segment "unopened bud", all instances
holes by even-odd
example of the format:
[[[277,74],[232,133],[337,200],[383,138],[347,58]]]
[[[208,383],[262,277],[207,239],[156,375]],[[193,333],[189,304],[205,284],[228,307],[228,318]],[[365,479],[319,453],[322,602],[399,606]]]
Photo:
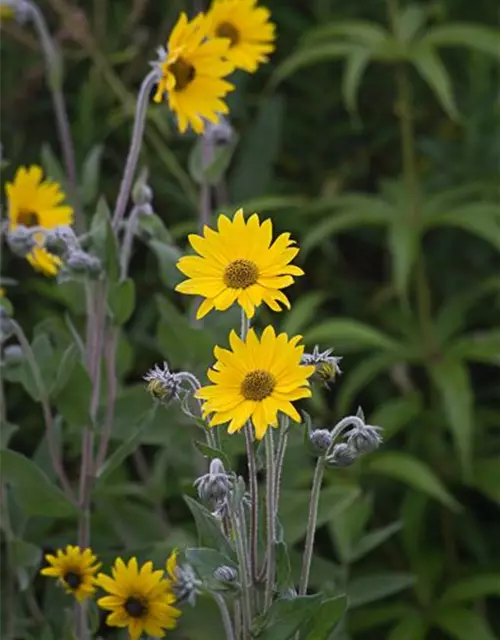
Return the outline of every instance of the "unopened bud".
[[[341,358],[337,357],[331,355],[333,349],[329,349],[321,353],[317,345],[314,348],[312,353],[304,353],[301,362],[306,365],[312,365],[316,368],[312,378],[323,384],[327,389],[332,384],[341,373],[339,365]]]
[[[344,443],[340,443],[335,445],[330,455],[326,459],[327,464],[331,466],[342,467],[346,467],[352,465],[358,456],[356,451],[351,448],[348,444]]]
[[[214,572],[214,578],[222,582],[231,583],[235,583],[238,579],[238,572],[232,567],[226,565],[222,565],[217,568]]]
[[[36,244],[33,234],[33,228],[27,227],[21,225],[7,232],[7,243],[11,251],[15,254],[21,257],[26,257],[32,250]]]
[[[16,365],[22,362],[24,358],[24,353],[20,345],[16,344],[12,344],[5,347],[2,359],[5,365],[10,366]]]
[[[312,445],[317,452],[321,454],[325,453],[329,448],[332,442],[332,437],[331,432],[327,429],[317,429],[312,432],[310,437],[310,441]]]
[[[227,502],[233,483],[233,478],[227,473],[221,460],[216,458],[211,461],[209,472],[195,480],[194,485],[197,488],[200,499],[211,504],[219,505]]]
[[[168,364],[164,361],[162,369],[159,365],[155,365],[144,377],[144,380],[148,382],[147,389],[155,399],[163,404],[167,405],[172,401],[181,399],[182,378],[177,374],[170,372]]]

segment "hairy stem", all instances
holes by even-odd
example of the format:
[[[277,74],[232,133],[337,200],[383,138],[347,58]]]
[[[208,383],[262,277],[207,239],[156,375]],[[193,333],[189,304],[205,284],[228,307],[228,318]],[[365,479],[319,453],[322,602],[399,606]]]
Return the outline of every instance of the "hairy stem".
[[[276,525],[275,478],[276,480],[275,469],[273,430],[269,428],[265,438],[266,462],[266,523],[267,537],[266,570],[264,608],[264,612],[271,606],[274,589],[275,571],[275,549]]]
[[[138,161],[144,133],[147,109],[150,93],[152,89],[158,81],[158,72],[154,68],[144,79],[138,93],[132,137],[124,171],[113,217],[113,227],[117,229],[125,213],[126,208],[131,189],[134,176]]]
[[[137,227],[137,219],[141,212],[141,207],[137,206],[134,206],[131,211],[126,222],[126,228],[120,252],[120,278],[122,281],[127,278],[132,251],[133,246],[133,242]]]
[[[305,595],[307,590],[309,579],[310,569],[313,552],[320,493],[325,464],[324,458],[318,458],[315,470],[312,486],[307,529],[305,546],[302,565],[299,587],[299,595]]]
[[[275,496],[275,509],[278,514],[281,485],[281,478],[289,431],[289,418],[285,416],[280,427],[279,439],[276,457],[275,474],[275,484],[274,488]]]
[[[78,194],[76,165],[74,148],[64,95],[62,88],[62,65],[59,52],[57,51],[46,24],[43,14],[36,4],[29,2],[27,6],[33,24],[37,32],[45,58],[48,75],[48,83],[51,94],[60,144],[72,202],[75,207],[75,227],[78,233],[83,232],[85,226]]]
[[[238,514],[231,510],[231,524],[232,528],[236,554],[238,561],[240,575],[241,589],[242,619],[242,628],[243,640],[250,640],[250,629],[252,620],[251,603],[251,589],[252,589],[250,577],[247,570],[247,560],[245,550],[243,529],[243,523]]]
[[[235,635],[231,619],[226,603],[224,599],[220,594],[215,592],[211,592],[212,595],[219,609],[221,616],[226,636],[226,640],[235,640]]]
[[[109,330],[105,342],[104,349],[107,391],[106,398],[106,412],[95,464],[95,473],[98,474],[106,459],[107,452],[112,431],[117,390],[117,386],[115,366],[116,358],[116,351],[118,340],[118,331],[115,327]]]

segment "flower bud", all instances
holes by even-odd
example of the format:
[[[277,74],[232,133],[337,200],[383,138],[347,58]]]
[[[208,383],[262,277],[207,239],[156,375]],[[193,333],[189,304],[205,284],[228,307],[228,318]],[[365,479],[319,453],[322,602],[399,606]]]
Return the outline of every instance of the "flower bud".
[[[347,443],[339,443],[334,446],[332,452],[326,459],[328,466],[345,467],[352,465],[358,456],[356,451],[351,448]]]
[[[313,447],[317,453],[322,454],[326,452],[329,448],[332,442],[332,437],[331,432],[327,429],[317,429],[312,432],[310,437],[310,441]]]
[[[24,352],[19,344],[13,344],[5,347],[2,358],[3,362],[6,366],[11,366],[19,364],[23,361],[24,357]]]
[[[369,425],[365,425],[362,427],[354,427],[351,431],[347,433],[347,444],[359,454],[363,454],[370,453],[376,450],[382,442],[382,438],[379,434],[381,427]]]
[[[8,231],[7,236],[7,243],[10,249],[14,254],[24,258],[28,254],[29,254],[36,245],[36,242],[33,235],[33,227],[27,227],[20,225],[13,229]]]
[[[197,488],[200,499],[206,502],[219,506],[224,503],[226,503],[231,491],[233,484],[233,478],[227,473],[221,460],[216,458],[211,461],[209,472],[195,480],[194,485]]]
[[[320,353],[317,344],[314,348],[312,353],[304,353],[301,360],[302,364],[315,366],[315,371],[312,377],[313,380],[316,380],[321,383],[327,388],[334,382],[337,376],[341,374],[339,363],[342,358],[331,356],[332,348]]]
[[[238,579],[238,572],[232,567],[226,565],[222,565],[217,568],[214,572],[214,578],[222,582],[231,583],[235,583]]]
[[[182,379],[180,375],[170,372],[168,364],[164,361],[162,369],[159,365],[156,365],[144,375],[144,380],[148,382],[147,389],[156,400],[165,405],[167,405],[172,401],[181,399]]]
[[[14,324],[7,311],[1,304],[0,306],[0,343],[4,342],[14,334],[15,330]]]

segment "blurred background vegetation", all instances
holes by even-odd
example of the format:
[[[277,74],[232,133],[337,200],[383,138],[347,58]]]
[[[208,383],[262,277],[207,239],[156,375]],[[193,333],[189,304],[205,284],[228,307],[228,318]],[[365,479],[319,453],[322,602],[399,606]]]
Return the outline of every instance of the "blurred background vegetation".
[[[271,216],[278,231],[291,231],[301,246],[301,263],[307,274],[291,290],[292,312],[279,314],[261,311],[257,322],[304,335],[307,346],[334,347],[344,372],[332,391],[317,391],[314,400],[303,405],[317,426],[329,426],[361,404],[370,423],[384,426],[385,446],[346,470],[328,472],[320,504],[320,524],[311,580],[313,587],[350,594],[348,619],[334,637],[364,640],[492,640],[500,635],[500,470],[500,220],[499,199],[498,4],[493,0],[442,0],[409,5],[398,1],[268,0],[279,34],[277,51],[255,76],[235,75],[237,90],[230,98],[231,122],[239,138],[226,173],[214,168],[213,211],[234,211],[237,206]],[[225,343],[228,328],[237,324],[237,313],[211,314],[203,326],[194,323],[189,301],[172,291],[181,278],[174,264],[186,247],[186,235],[199,227],[199,145],[194,136],[179,137],[166,105],[150,109],[142,161],[154,192],[154,209],[163,223],[154,233],[142,226],[130,269],[138,291],[136,310],[121,334],[118,360],[119,388],[113,435],[114,449],[124,444],[118,462],[96,483],[91,543],[106,562],[117,554],[163,559],[169,549],[195,541],[193,520],[182,498],[206,463],[192,445],[199,433],[176,408],[158,411],[153,421],[143,424],[151,402],[140,378],[150,366],[166,358],[174,369],[190,369],[203,378],[214,342]],[[137,88],[180,11],[194,9],[188,3],[171,0],[45,0],[39,4],[63,53],[66,94],[76,149],[82,198],[89,221],[101,193],[113,204],[126,157]],[[61,178],[60,151],[39,45],[31,29],[7,21],[2,25],[1,54],[3,181],[11,178],[19,164],[42,163],[53,178]],[[48,518],[16,510],[16,495],[11,498],[11,525],[15,535],[15,607],[7,603],[9,590],[2,588],[4,625],[10,614],[16,617],[19,638],[60,638],[67,599],[37,575],[43,552],[75,540],[76,524],[71,518]],[[82,295],[74,285],[59,285],[33,272],[28,264],[2,250],[2,276],[18,281],[7,289],[18,320],[28,334],[48,344],[47,359],[71,342],[68,317],[78,330],[84,323]],[[295,428],[287,455],[281,517],[296,569],[305,530],[313,462],[304,446],[302,428]],[[32,458],[52,477],[39,409],[6,368],[7,418],[1,443]],[[173,638],[217,640],[221,635],[211,603],[200,602],[195,612],[187,612]],[[79,431],[60,409],[65,461],[71,475],[78,475]],[[236,468],[244,473],[243,444],[238,436],[223,439]],[[117,636],[101,627],[106,639]]]

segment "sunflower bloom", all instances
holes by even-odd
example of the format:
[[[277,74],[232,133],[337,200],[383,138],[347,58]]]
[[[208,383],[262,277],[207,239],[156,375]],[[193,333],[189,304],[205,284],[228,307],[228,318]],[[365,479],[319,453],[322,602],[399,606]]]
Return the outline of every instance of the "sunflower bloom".
[[[228,113],[228,107],[222,99],[235,87],[223,78],[234,70],[234,65],[224,58],[228,52],[230,41],[226,38],[215,38],[208,40],[209,22],[204,14],[198,14],[192,21],[188,21],[186,14],[182,13],[169,38],[167,49],[159,63],[161,75],[154,98],[154,102],[161,102],[166,96],[170,109],[177,115],[179,130],[184,134],[189,124],[197,134],[203,133],[205,126],[204,119],[216,124],[220,120],[220,114]]]
[[[65,196],[58,183],[43,179],[43,172],[40,166],[33,165],[28,168],[20,167],[17,171],[13,182],[5,184],[8,203],[9,232],[20,226],[31,227],[39,227],[43,229],[52,229],[60,225],[69,226],[73,221],[73,210],[70,206],[62,204]],[[60,258],[52,254],[43,248],[43,231],[34,235],[37,244],[27,256],[27,259],[34,268],[49,276],[56,275],[62,263]]]
[[[281,311],[280,303],[290,309],[290,302],[281,290],[294,282],[293,276],[303,275],[302,269],[288,263],[295,258],[299,251],[294,245],[289,233],[283,233],[272,243],[272,223],[269,218],[260,224],[258,214],[253,214],[246,222],[241,208],[235,215],[232,221],[222,214],[218,219],[218,232],[205,226],[203,237],[193,234],[189,235],[189,242],[200,256],[184,256],[178,261],[177,268],[190,279],[177,285],[176,290],[185,294],[201,296],[205,298],[197,312],[197,319],[204,317],[212,309],[226,311],[235,301],[241,306],[249,318],[253,317],[256,307],[264,302],[274,311]]]
[[[207,374],[213,385],[204,387],[196,392],[196,396],[204,401],[203,408],[204,417],[211,415],[209,423],[211,427],[229,422],[228,432],[233,433],[241,429],[247,421],[251,418],[258,441],[263,438],[269,426],[278,427],[278,410],[300,423],[300,416],[291,402],[311,396],[308,379],[315,371],[315,366],[305,366],[300,364],[304,348],[298,344],[302,336],[296,336],[290,339],[284,332],[276,336],[273,327],[267,326],[260,340],[251,328],[245,341],[241,340],[233,330],[230,335],[231,351],[215,346],[214,353],[217,361]]]
[[[41,570],[40,573],[45,576],[57,578],[64,588],[67,593],[71,594],[80,602],[92,596],[96,592],[95,581],[95,574],[102,564],[96,563],[97,557],[93,554],[91,549],[87,548],[83,550],[78,546],[67,545],[66,550],[58,550],[56,555],[47,554],[45,557],[50,566]]]
[[[126,565],[121,558],[117,558],[112,569],[112,577],[100,573],[97,578],[97,582],[100,587],[110,594],[97,600],[98,606],[112,612],[107,616],[106,623],[110,626],[127,627],[131,640],[138,640],[143,632],[152,637],[164,637],[166,630],[174,629],[181,612],[173,606],[175,602],[175,597],[170,588],[170,582],[164,578],[163,570],[153,571],[153,562],[147,562],[139,569],[137,560],[134,556]]]
[[[269,21],[270,11],[264,7],[257,7],[257,0],[214,0],[207,15],[211,19],[210,34],[213,37],[229,38],[230,42],[229,52],[225,56],[237,68],[250,72],[255,72],[259,64],[268,61],[268,56],[275,48],[275,25]]]

